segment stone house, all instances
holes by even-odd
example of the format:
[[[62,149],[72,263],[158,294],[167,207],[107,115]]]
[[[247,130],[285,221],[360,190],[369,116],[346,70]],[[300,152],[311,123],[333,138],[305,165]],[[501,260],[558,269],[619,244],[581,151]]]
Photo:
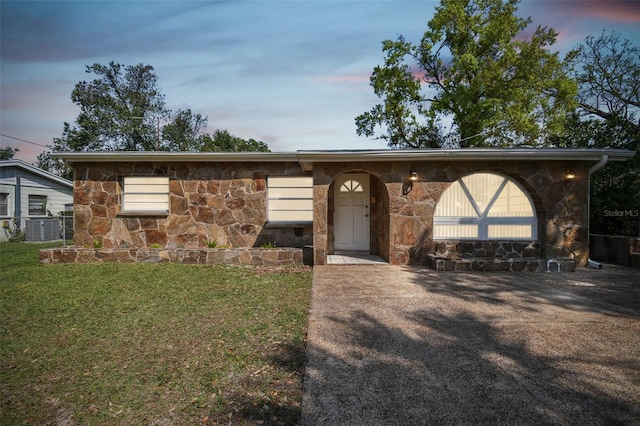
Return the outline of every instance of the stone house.
[[[560,149],[481,149],[449,150],[300,151],[291,153],[192,153],[136,152],[67,153],[55,154],[74,166],[74,244],[89,247],[96,241],[105,248],[160,246],[169,249],[196,249],[206,247],[207,241],[216,240],[219,246],[235,248],[259,247],[270,241],[281,247],[313,247],[313,263],[326,264],[327,256],[341,251],[377,254],[392,265],[427,264],[437,269],[510,269],[520,261],[518,268],[537,268],[550,260],[584,266],[588,258],[588,204],[590,175],[609,161],[625,161],[636,153],[622,150]]]

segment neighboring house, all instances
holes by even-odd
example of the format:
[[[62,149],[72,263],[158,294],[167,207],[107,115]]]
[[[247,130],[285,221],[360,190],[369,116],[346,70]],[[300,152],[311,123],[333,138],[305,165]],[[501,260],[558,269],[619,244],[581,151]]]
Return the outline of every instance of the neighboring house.
[[[73,202],[73,182],[38,168],[20,160],[11,159],[0,161],[0,220],[2,224],[0,231],[0,241],[6,240],[8,235],[7,228],[14,229],[14,227],[26,228],[31,220],[48,218],[48,217],[70,209]]]
[[[437,269],[454,269],[456,259],[503,259],[506,263],[518,258],[555,259],[570,258],[574,264],[585,265],[588,258],[589,175],[609,161],[625,161],[636,153],[623,150],[559,149],[446,149],[440,150],[304,151],[289,153],[169,153],[153,152],[55,153],[75,168],[74,197],[74,243],[90,248],[96,240],[104,248],[132,247],[199,248],[211,239],[226,247],[258,247],[267,242],[290,247],[313,246],[313,263],[325,265],[328,255],[343,251],[377,254],[391,264],[428,264]]]

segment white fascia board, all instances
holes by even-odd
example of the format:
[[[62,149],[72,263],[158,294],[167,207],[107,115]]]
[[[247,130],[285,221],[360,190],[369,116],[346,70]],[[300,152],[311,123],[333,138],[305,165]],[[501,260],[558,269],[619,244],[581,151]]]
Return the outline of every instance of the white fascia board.
[[[468,148],[464,149],[385,150],[315,151],[280,152],[209,152],[205,153],[185,152],[70,152],[50,154],[54,158],[58,158],[70,163],[79,162],[141,162],[148,161],[183,162],[299,162],[304,171],[312,171],[314,163],[337,162],[404,161],[517,161],[588,161],[598,162],[603,155],[608,155],[609,161],[625,161],[634,156],[636,151],[613,149],[566,148],[541,148],[537,149],[511,148]]]
[[[298,151],[298,157],[301,162],[311,161],[316,162],[341,162],[364,161],[425,161],[458,160],[462,161],[471,160],[554,160],[597,161],[603,155],[608,155],[612,161],[624,161],[634,156],[637,152],[633,151],[614,149],[558,148],[524,149],[516,148],[466,148],[464,149],[395,150],[361,151]]]
[[[85,162],[141,162],[150,161],[173,162],[297,162],[298,160],[296,153],[258,152],[135,152],[115,151],[113,152],[68,152],[52,153],[50,157],[60,159],[68,163]]]

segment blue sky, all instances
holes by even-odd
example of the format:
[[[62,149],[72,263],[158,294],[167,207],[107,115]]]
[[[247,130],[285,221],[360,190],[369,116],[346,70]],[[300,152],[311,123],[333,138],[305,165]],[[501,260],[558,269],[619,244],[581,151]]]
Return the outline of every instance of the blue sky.
[[[85,65],[115,61],[126,65],[142,63],[154,66],[168,107],[174,110],[187,107],[209,118],[209,131],[224,129],[237,136],[262,140],[274,151],[294,151],[300,149],[374,149],[386,147],[383,141],[357,137],[353,119],[378,101],[368,83],[372,68],[382,62],[381,41],[403,35],[411,42],[418,42],[439,1],[373,1],[367,0],[265,1],[4,1],[0,3],[0,102],[0,133],[44,145],[61,135],[64,121],[73,123],[79,110],[70,100],[71,91],[78,81],[93,79],[85,70]],[[559,32],[557,50],[565,52],[579,44],[589,35],[598,35],[604,30],[615,30],[640,46],[640,8],[636,0],[523,0],[520,5],[520,16],[532,16],[533,25],[551,26]],[[31,163],[45,148],[1,136],[0,146],[20,149],[15,157]]]

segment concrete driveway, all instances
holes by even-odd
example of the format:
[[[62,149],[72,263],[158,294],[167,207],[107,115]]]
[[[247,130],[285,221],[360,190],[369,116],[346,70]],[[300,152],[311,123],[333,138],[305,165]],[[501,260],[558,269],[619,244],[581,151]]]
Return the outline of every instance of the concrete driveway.
[[[591,425],[640,424],[640,270],[607,265],[603,270],[581,268],[575,273],[550,274],[540,273],[439,273],[423,268],[367,265],[314,266],[311,309],[308,334],[308,359],[305,375],[301,425],[411,425],[532,424]]]

